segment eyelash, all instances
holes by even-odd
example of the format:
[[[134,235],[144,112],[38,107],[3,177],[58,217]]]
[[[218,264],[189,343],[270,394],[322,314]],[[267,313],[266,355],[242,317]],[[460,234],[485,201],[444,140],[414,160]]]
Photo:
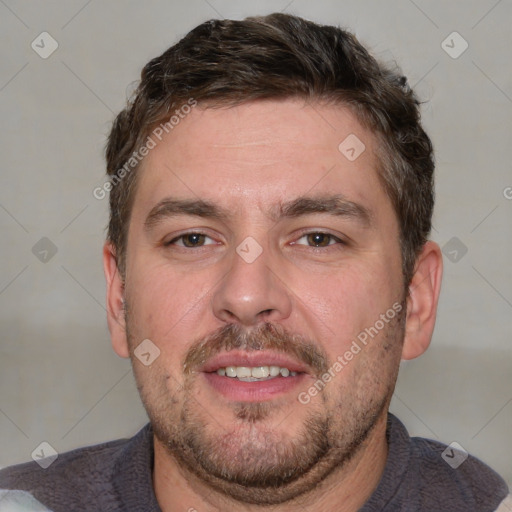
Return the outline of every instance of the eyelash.
[[[346,245],[346,242],[334,235],[330,233],[322,231],[309,231],[301,234],[295,241],[290,243],[290,245],[303,245],[314,249],[319,250],[338,245]],[[206,234],[201,232],[192,231],[179,235],[163,245],[168,246],[175,245],[187,249],[196,249],[205,247],[205,245],[217,245],[214,243],[206,244],[195,246],[187,246],[183,243],[179,244],[176,242],[181,241],[186,237],[195,235],[213,240],[213,239]],[[303,244],[298,244],[298,240],[312,235],[321,235],[329,237],[329,242],[333,241],[336,243],[329,243],[325,246],[319,246]]]
[[[174,238],[168,242],[167,241],[164,245],[166,246],[177,245],[186,249],[191,249],[204,247],[204,245],[200,245],[195,247],[188,247],[182,243],[183,244],[176,244],[176,242],[180,240],[183,241],[184,238],[190,236],[195,235],[204,237],[213,240],[213,239],[206,234],[205,233],[193,231],[194,232],[190,232],[184,233]],[[208,245],[216,245],[214,244],[205,244]]]
[[[300,237],[296,241],[291,243],[291,245],[306,245],[306,246],[317,250],[324,249],[337,245],[345,245],[344,241],[338,237],[330,233],[321,231],[310,231],[302,233]],[[329,243],[325,246],[319,246],[303,244],[296,243],[303,238],[311,236],[312,235],[321,235],[329,238],[330,242],[334,241],[335,243]]]

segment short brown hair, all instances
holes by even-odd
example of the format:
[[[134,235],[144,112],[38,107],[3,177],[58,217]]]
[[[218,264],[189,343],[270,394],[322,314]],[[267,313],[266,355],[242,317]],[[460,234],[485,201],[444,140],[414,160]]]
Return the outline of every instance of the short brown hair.
[[[106,148],[107,172],[113,182],[110,194],[110,217],[108,237],[115,249],[119,269],[124,278],[127,235],[136,184],[136,168],[119,178],[118,172],[141,146],[154,128],[171,116],[174,109],[188,102],[192,98],[205,107],[231,106],[262,99],[303,98],[307,100],[332,102],[349,107],[362,124],[374,133],[379,144],[379,177],[393,205],[399,224],[404,282],[407,287],[413,274],[416,259],[430,232],[434,200],[433,183],[434,160],[431,141],[420,124],[419,102],[404,78],[397,70],[377,62],[350,32],[331,26],[323,26],[292,15],[273,14],[263,17],[252,17],[241,21],[227,20],[210,20],[193,29],[181,40],[143,68],[139,85],[128,105],[115,119]]]

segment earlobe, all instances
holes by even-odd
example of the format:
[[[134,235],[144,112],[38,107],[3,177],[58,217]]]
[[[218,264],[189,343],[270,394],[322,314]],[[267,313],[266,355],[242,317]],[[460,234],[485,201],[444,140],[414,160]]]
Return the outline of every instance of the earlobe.
[[[104,244],[103,253],[103,263],[107,289],[106,294],[107,320],[111,338],[112,345],[116,353],[121,357],[129,358],[129,351],[126,333],[124,295],[124,283],[119,271],[114,246],[108,241]]]
[[[402,353],[402,359],[413,359],[424,353],[429,346],[434,328],[438,302],[441,286],[443,264],[441,250],[435,242],[428,241],[424,246],[417,260],[414,274],[409,285],[409,296],[407,300],[407,312],[404,343]]]

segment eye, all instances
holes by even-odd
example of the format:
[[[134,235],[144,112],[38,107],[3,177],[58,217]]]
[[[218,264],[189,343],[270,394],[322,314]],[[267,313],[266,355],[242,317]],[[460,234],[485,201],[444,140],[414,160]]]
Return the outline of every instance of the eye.
[[[332,235],[328,233],[320,232],[313,232],[302,235],[294,244],[303,245],[307,245],[319,248],[337,244],[343,244],[343,241],[339,238]]]
[[[180,235],[170,241],[165,245],[175,245],[183,247],[190,248],[202,247],[202,246],[215,244],[216,242],[206,235],[202,233],[192,232]]]

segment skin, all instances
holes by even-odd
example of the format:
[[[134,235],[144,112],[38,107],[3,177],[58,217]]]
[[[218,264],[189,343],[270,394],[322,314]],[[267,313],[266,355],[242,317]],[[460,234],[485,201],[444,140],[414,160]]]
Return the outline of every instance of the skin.
[[[419,256],[406,300],[402,282],[398,220],[378,178],[375,139],[346,108],[288,100],[255,102],[225,109],[195,109],[147,155],[142,167],[129,226],[125,280],[119,275],[114,248],[107,241],[104,252],[109,327],[114,349],[121,357],[131,357],[139,390],[155,430],[154,489],[162,510],[238,511],[267,510],[356,511],[364,504],[379,482],[387,458],[386,417],[401,358],[416,358],[428,348],[434,326],[442,272],[442,261],[438,245],[428,241]],[[214,387],[191,355],[199,345],[209,348],[202,363],[219,354],[257,352],[256,348],[282,353],[303,365],[305,370],[287,391],[234,400]],[[315,384],[320,367],[331,367],[364,329],[371,326],[396,303],[403,304],[403,315],[390,322],[307,404],[300,403],[297,396]],[[318,199],[337,195],[363,207],[369,214],[369,224],[354,215],[333,215],[326,211],[281,218],[279,207],[302,196]],[[148,230],[143,226],[149,214],[161,200],[168,198],[207,201],[230,213],[224,219],[183,214],[159,218]],[[273,468],[284,468],[291,459],[295,467],[309,467],[289,482],[263,489],[248,482]],[[226,350],[210,341],[215,334],[226,335],[226,326],[246,335],[247,344]],[[350,134],[356,134],[367,148],[355,161],[349,161],[337,147]],[[132,351],[147,338],[161,351],[149,367],[141,364]],[[250,264],[235,250],[248,236],[256,240],[263,252]],[[186,238],[199,243],[199,247],[185,247],[179,235],[200,232],[210,238]],[[308,366],[296,346],[308,346],[319,366]],[[267,324],[276,325],[284,335],[266,338],[261,333]],[[327,233],[333,237],[306,237],[306,233]],[[214,474],[216,470],[229,472],[226,478]],[[236,484],[237,478],[246,478],[246,485]],[[190,451],[191,438],[199,446]]]

